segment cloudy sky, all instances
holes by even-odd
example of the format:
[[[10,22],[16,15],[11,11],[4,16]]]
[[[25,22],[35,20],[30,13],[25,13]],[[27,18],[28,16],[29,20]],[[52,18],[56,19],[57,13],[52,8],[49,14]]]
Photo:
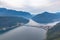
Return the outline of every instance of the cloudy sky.
[[[5,8],[11,9],[19,11],[23,11],[32,12],[30,13],[35,14],[46,11],[53,12],[59,12],[60,10],[60,0],[0,0],[0,7]]]

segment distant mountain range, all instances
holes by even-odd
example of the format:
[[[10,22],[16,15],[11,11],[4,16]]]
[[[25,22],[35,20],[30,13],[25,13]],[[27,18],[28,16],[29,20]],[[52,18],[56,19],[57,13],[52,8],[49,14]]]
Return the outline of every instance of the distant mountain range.
[[[33,16],[28,12],[26,12],[13,10],[2,8],[0,8],[0,16],[15,16],[22,17],[20,16],[27,18],[31,18]]]
[[[51,23],[56,21],[60,21],[60,12],[55,13],[43,12],[42,14],[32,15],[30,14],[32,13],[20,11],[13,10],[2,8],[0,8],[0,16],[14,16],[23,17],[29,19],[31,19],[36,22],[42,24],[40,23],[44,24]]]
[[[39,14],[33,17],[32,20],[33,20],[38,23],[46,24],[47,23],[51,23],[56,21],[60,21],[60,13],[55,13],[55,14],[47,12],[43,12],[42,14]]]
[[[57,24],[52,28],[48,30],[47,35],[47,40],[60,40],[60,23]]]

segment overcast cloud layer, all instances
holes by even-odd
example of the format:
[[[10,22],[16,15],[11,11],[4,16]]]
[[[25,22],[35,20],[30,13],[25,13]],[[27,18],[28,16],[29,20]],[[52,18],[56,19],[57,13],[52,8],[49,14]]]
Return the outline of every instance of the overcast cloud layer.
[[[55,12],[59,12],[60,10],[60,0],[0,0],[0,7],[7,8],[15,10],[24,11],[30,12],[36,14],[44,11]]]

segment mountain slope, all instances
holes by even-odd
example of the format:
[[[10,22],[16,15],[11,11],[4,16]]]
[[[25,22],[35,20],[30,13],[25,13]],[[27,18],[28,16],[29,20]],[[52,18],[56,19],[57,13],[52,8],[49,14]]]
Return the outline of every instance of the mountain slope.
[[[38,23],[44,23],[42,24],[46,23],[49,23],[54,22],[60,20],[60,17],[59,19],[60,16],[58,18],[58,15],[51,13],[45,12],[41,14],[39,14],[37,15],[32,18],[32,19]]]
[[[47,35],[47,40],[60,40],[60,23],[57,24],[52,28],[48,30]]]
[[[22,25],[26,24],[30,21],[27,19],[22,17],[10,16],[0,16],[0,33],[3,33],[7,31],[16,27],[18,27]]]

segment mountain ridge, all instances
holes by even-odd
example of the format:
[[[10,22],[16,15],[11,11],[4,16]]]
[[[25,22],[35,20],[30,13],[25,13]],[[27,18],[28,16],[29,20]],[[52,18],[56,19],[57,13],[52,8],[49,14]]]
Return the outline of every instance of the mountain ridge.
[[[12,10],[4,8],[0,8],[0,16],[23,16],[21,17],[31,18],[33,16],[28,12],[20,11]]]
[[[32,20],[33,20],[38,23],[49,23],[57,21],[60,21],[60,14],[59,17],[57,13],[55,14],[47,12],[43,12],[42,14],[38,14],[33,17]]]

